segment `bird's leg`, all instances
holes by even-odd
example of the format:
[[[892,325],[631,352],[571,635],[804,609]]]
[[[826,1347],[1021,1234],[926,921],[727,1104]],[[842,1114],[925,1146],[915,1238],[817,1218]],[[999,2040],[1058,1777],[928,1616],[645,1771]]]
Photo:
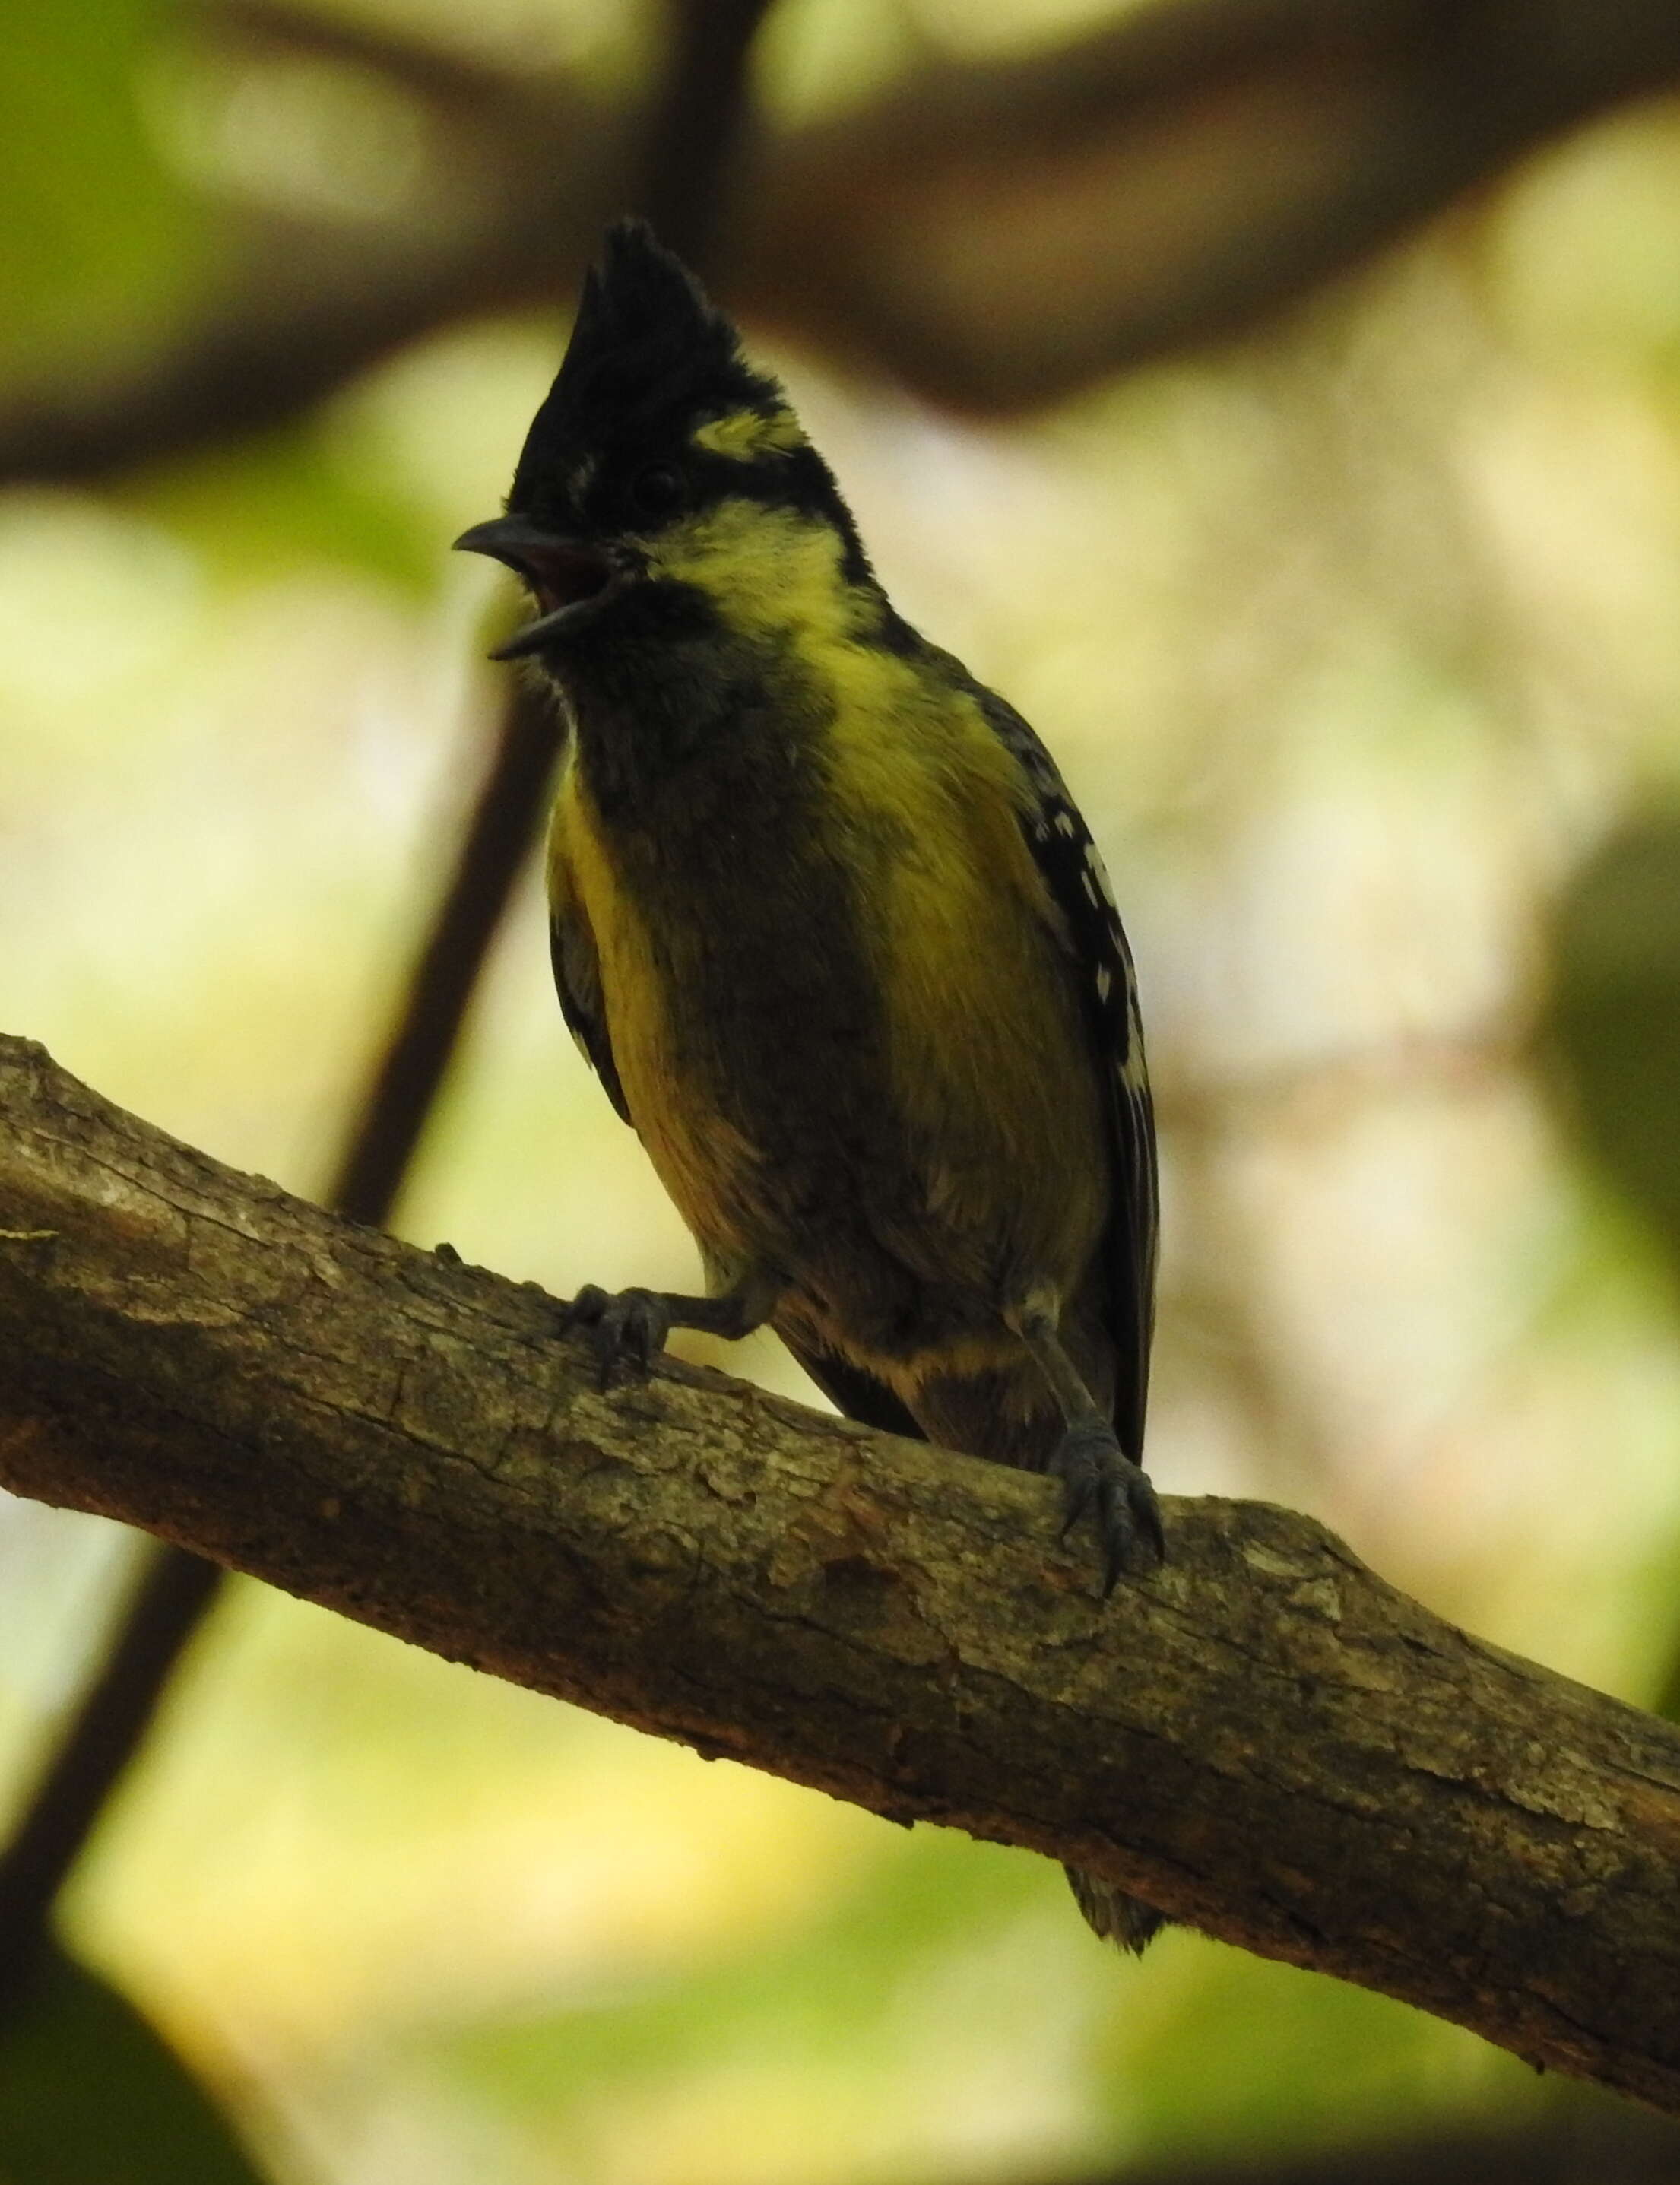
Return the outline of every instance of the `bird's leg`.
[[[617,1366],[628,1361],[645,1373],[674,1327],[688,1327],[735,1341],[752,1333],[769,1318],[782,1285],[760,1271],[753,1270],[716,1295],[695,1296],[629,1288],[615,1294],[592,1284],[585,1284],[561,1313],[561,1331],[587,1330],[597,1353],[600,1387],[606,1389]]]
[[[1043,1298],[1035,1295],[1005,1314],[1006,1322],[1026,1345],[1061,1410],[1066,1428],[1047,1467],[1064,1484],[1063,1534],[1093,1507],[1105,1557],[1104,1594],[1111,1593],[1136,1547],[1142,1544],[1158,1562],[1164,1557],[1164,1541],[1157,1499],[1146,1473],[1122,1450],[1112,1422],[1099,1409],[1060,1338],[1058,1315]]]

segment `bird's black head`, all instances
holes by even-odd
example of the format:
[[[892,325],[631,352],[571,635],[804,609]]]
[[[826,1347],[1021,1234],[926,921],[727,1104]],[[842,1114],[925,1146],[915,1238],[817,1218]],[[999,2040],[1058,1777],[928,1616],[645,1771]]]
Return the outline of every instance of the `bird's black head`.
[[[768,554],[776,519],[822,528],[849,577],[868,575],[852,524],[825,464],[807,440],[777,381],[746,363],[734,328],[641,221],[625,220],[608,230],[600,265],[586,274],[570,342],[556,378],[527,433],[504,517],[472,528],[455,544],[501,559],[526,581],[542,612],[496,656],[555,653],[628,592],[662,583],[720,591],[751,585],[754,561]]]

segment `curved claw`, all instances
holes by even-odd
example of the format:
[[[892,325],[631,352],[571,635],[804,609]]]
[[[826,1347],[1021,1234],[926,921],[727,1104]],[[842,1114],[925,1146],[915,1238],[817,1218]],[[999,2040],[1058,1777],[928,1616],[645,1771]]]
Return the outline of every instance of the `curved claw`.
[[[599,1389],[607,1390],[618,1367],[628,1361],[645,1374],[654,1357],[663,1349],[673,1322],[669,1306],[661,1294],[633,1287],[613,1294],[594,1284],[583,1285],[561,1314],[561,1332],[587,1331],[596,1353]]]
[[[1164,1536],[1155,1493],[1145,1472],[1122,1453],[1113,1430],[1103,1422],[1094,1421],[1070,1426],[1051,1458],[1049,1470],[1064,1484],[1062,1538],[1093,1507],[1104,1559],[1103,1595],[1106,1599],[1141,1549],[1154,1564],[1165,1560]]]

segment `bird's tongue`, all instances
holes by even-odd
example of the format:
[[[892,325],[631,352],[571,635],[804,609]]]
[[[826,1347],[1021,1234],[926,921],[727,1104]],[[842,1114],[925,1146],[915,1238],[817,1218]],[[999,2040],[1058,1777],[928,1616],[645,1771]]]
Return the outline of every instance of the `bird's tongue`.
[[[589,549],[558,543],[525,548],[521,556],[527,569],[533,586],[545,612],[593,597],[606,587],[612,571],[604,557]]]

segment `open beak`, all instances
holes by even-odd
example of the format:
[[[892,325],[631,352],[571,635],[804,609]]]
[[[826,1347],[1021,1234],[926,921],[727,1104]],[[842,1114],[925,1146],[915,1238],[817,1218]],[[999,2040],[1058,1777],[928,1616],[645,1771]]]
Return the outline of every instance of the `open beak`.
[[[630,573],[600,550],[551,533],[518,516],[507,515],[472,526],[453,542],[455,549],[481,553],[503,562],[522,578],[543,610],[537,618],[492,651],[490,658],[506,661],[543,651],[588,623],[630,584]]]

